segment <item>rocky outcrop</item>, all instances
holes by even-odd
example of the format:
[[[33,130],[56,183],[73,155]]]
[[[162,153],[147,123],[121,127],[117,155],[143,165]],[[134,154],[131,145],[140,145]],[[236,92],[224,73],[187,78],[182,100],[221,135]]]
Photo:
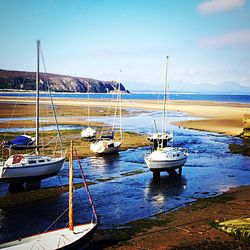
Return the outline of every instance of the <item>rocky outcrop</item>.
[[[87,92],[88,85],[90,89],[90,92],[95,93],[104,93],[111,92],[116,90],[118,86],[118,82],[114,81],[105,81],[88,78],[67,76],[66,75],[62,75],[47,73],[45,76],[45,73],[40,73],[40,90],[47,90],[47,81],[50,84],[51,91],[62,92]],[[36,72],[13,71],[5,70],[0,69],[0,89],[19,90],[36,90]],[[124,92],[128,92],[122,84],[121,85],[121,90]]]

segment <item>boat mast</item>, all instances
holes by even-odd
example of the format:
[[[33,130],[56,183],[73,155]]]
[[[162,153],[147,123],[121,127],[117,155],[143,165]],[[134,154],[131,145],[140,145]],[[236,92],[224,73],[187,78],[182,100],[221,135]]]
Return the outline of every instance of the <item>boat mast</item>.
[[[90,100],[89,93],[90,89],[90,85],[88,82],[87,85],[88,83],[87,87],[88,97],[87,95],[88,99],[88,127],[90,127],[90,119],[89,121],[90,115],[90,103],[89,105]]]
[[[120,139],[122,139],[121,122],[121,97],[120,84],[121,72],[122,72],[120,69],[119,76],[119,77],[117,85],[115,90],[116,96],[116,102],[114,114],[112,129],[112,132],[114,132],[115,128],[116,121],[118,110],[119,112],[120,118],[119,120],[120,126],[119,130],[120,134]]]
[[[39,83],[40,79],[39,68],[39,64],[40,48],[40,42],[41,41],[37,40],[37,64],[36,81],[36,154],[39,154]]]
[[[166,102],[167,86],[167,78],[168,62],[169,56],[167,56],[166,59],[166,69],[165,74],[164,89],[163,107],[163,113],[162,128],[162,136],[165,132],[166,128]],[[163,148],[163,136],[162,139],[162,143],[161,147]]]
[[[74,230],[74,226],[73,209],[73,143],[71,140],[70,149],[69,170],[69,230],[73,231]]]
[[[120,109],[120,121],[119,119],[120,123],[120,137],[121,141],[123,139],[122,130],[122,120],[121,118],[122,114],[121,112],[122,104],[121,100],[122,102],[121,97],[121,74],[122,70],[120,70],[119,79],[119,85],[117,86],[119,86],[118,90],[119,88],[118,92],[119,90],[119,95]]]

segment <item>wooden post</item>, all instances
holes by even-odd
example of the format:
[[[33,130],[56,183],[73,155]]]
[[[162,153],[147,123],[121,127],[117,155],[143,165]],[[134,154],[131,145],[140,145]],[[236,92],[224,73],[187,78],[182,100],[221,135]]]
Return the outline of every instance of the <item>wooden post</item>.
[[[182,167],[179,167],[179,178],[183,177],[182,176]]]
[[[73,144],[72,140],[70,146],[70,150],[69,173],[69,230],[73,231],[74,229],[74,224],[73,207]]]
[[[155,172],[154,170],[153,175],[153,179],[159,179],[160,177],[160,172],[159,171]]]

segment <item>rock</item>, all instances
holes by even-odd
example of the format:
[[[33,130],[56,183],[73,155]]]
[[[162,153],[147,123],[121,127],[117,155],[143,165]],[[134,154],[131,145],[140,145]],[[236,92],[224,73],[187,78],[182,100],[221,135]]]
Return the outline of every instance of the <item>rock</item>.
[[[243,132],[242,136],[245,137],[250,138],[250,114],[248,113],[246,113],[243,118]]]

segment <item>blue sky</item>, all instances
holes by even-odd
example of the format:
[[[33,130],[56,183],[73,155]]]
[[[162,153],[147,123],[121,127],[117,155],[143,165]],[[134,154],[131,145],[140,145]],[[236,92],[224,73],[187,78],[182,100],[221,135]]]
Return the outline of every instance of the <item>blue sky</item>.
[[[164,79],[165,56],[170,55],[169,68],[169,80],[173,82],[194,83],[210,83],[215,84],[226,81],[234,81],[243,85],[250,86],[250,0],[244,0],[149,0],[42,0],[0,0],[0,46],[0,68],[30,71],[35,71],[35,41],[40,38],[46,64],[47,72],[95,78],[105,80],[118,80],[119,70],[122,69],[122,82],[135,82],[134,89],[136,89],[136,83],[145,83],[145,86],[160,86]]]

